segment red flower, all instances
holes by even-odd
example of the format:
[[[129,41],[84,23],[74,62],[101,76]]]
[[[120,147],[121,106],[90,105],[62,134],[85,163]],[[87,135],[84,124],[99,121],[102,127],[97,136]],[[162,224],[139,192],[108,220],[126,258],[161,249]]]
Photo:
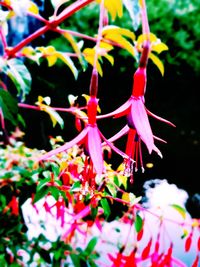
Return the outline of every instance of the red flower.
[[[8,205],[8,206],[11,210],[11,213],[16,216],[20,215],[19,214],[19,207],[18,198],[17,200],[16,196],[12,196],[12,198]]]

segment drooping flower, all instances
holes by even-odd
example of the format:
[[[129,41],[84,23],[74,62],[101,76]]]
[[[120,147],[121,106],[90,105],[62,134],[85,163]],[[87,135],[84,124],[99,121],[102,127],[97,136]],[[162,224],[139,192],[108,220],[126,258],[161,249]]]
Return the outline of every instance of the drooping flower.
[[[96,123],[96,119],[98,100],[95,96],[91,96],[88,102],[87,109],[88,117],[88,121],[85,127],[74,139],[59,147],[46,153],[39,158],[39,161],[45,160],[50,157],[57,154],[67,150],[75,145],[79,145],[83,144],[86,152],[90,158],[94,167],[95,172],[98,174],[102,174],[104,170],[103,158],[102,145],[102,140],[116,152],[125,158],[128,158],[126,154],[121,151],[108,141],[103,135],[98,128],[97,124]]]
[[[111,117],[118,118],[126,115],[127,120],[127,124],[124,128],[111,138],[108,141],[113,142],[118,139],[123,135],[128,134],[126,149],[126,154],[131,158],[135,160],[137,164],[139,158],[141,166],[143,170],[143,167],[141,149],[141,139],[147,148],[150,155],[154,151],[162,157],[161,153],[154,143],[154,138],[164,142],[166,141],[154,136],[151,128],[149,120],[148,115],[156,119],[166,123],[172,126],[176,126],[174,124],[154,114],[147,109],[144,104],[144,96],[146,88],[146,67],[139,67],[136,71],[133,78],[133,87],[131,97],[121,106],[114,111],[110,113],[103,115],[97,116],[98,119],[106,118]]]

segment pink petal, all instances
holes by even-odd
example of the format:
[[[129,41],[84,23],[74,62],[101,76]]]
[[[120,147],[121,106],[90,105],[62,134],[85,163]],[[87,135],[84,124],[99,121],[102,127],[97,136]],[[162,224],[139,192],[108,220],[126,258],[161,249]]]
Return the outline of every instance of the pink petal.
[[[108,140],[109,142],[113,142],[122,137],[123,135],[127,134],[130,128],[129,129],[128,125],[125,125],[120,131],[110,138]]]
[[[155,151],[162,159],[163,157],[161,151],[154,145],[153,146],[153,151]]]
[[[91,210],[89,205],[87,206],[77,214],[73,216],[73,218],[71,219],[75,220],[73,221],[81,219],[88,215],[89,214]]]
[[[104,115],[101,115],[97,116],[97,119],[101,119],[111,117],[115,116],[113,117],[117,118],[125,115],[128,113],[128,110],[131,105],[131,101],[130,99],[127,101],[121,106],[114,111]]]
[[[182,267],[187,267],[183,262],[176,258],[172,257],[172,260],[177,266]]]
[[[62,152],[81,142],[83,142],[83,140],[86,136],[88,132],[89,128],[87,127],[85,128],[84,128],[82,132],[72,140],[61,146],[55,149],[48,152],[40,157],[38,160],[39,161],[45,160],[50,157],[57,154]]]
[[[153,136],[154,139],[164,143],[167,143],[167,141],[165,141],[165,140],[158,137],[154,135]]]
[[[131,112],[133,122],[137,132],[141,139],[146,145],[148,149],[149,153],[151,153],[153,149],[154,144],[153,135],[151,128],[146,111],[143,103],[141,99],[132,99],[132,103]]]
[[[87,143],[88,142],[87,147],[88,145],[88,151],[93,163],[95,170],[97,174],[102,174],[103,170],[103,156],[102,151],[101,140],[98,128],[96,127],[98,126],[89,126],[88,137]]]
[[[176,127],[174,124],[167,120],[154,114],[151,112],[146,108],[145,108],[147,112],[147,114],[158,120],[163,122],[174,127]]]
[[[101,132],[99,132],[102,138],[109,147],[115,152],[121,156],[126,159],[129,159],[129,156],[125,153],[123,152],[112,144],[110,141],[105,138]],[[135,161],[131,159],[130,159],[133,163]]]

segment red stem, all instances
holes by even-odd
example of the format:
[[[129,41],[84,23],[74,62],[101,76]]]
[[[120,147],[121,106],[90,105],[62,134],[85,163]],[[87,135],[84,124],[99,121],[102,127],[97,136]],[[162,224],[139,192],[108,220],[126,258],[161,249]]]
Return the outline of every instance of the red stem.
[[[1,25],[0,28],[0,37],[2,41],[2,45],[4,49],[4,52],[7,47],[7,43],[6,38],[3,32],[2,27]]]
[[[72,15],[76,12],[82,8],[86,6],[90,3],[94,1],[95,0],[80,0],[73,3],[57,16],[57,18],[52,22],[57,26],[67,18]]]
[[[21,42],[11,49],[7,49],[6,54],[7,52],[8,57],[12,57],[25,46],[37,38],[45,33],[50,30],[55,30],[58,25],[66,19],[85,6],[94,1],[95,0],[79,0],[72,4],[68,7],[61,13],[58,16],[58,17],[52,20],[47,22],[45,19],[44,22],[48,23],[23,40]]]
[[[142,0],[141,3],[141,8],[142,26],[142,32],[144,36],[144,39],[143,48],[139,64],[139,67],[145,68],[147,66],[149,54],[150,52],[150,30],[148,20],[147,12],[146,8],[146,4],[145,0]]]

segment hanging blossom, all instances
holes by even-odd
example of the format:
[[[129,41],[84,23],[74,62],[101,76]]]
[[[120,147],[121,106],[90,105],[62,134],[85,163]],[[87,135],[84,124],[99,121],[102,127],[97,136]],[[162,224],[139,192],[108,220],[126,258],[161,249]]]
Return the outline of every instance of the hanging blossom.
[[[124,158],[128,159],[127,155],[116,147],[109,141],[107,140],[98,128],[96,121],[98,103],[98,99],[96,98],[95,94],[92,93],[89,100],[87,104],[87,122],[85,127],[74,139],[59,147],[55,149],[50,151],[43,155],[38,159],[40,161],[45,160],[50,157],[57,154],[67,150],[75,145],[79,145],[83,144],[86,153],[91,160],[93,166],[96,173],[97,174],[101,175],[104,171],[103,154],[102,141],[106,143],[111,149],[120,155]],[[98,84],[98,74],[96,70],[94,70],[92,75],[91,84],[91,92],[95,91]]]
[[[145,101],[144,96],[145,95],[147,78],[146,72],[146,68],[149,50],[150,50],[150,44],[147,42],[143,49],[142,55],[140,61],[139,67],[134,74],[133,79],[133,85],[131,97],[121,106],[114,111],[110,113],[103,115],[97,116],[98,119],[106,118],[111,117],[118,118],[126,115],[127,120],[127,124],[115,135],[109,139],[109,142],[113,142],[121,137],[126,134],[128,134],[126,149],[125,153],[129,156],[129,160],[125,159],[126,166],[126,170],[132,174],[133,168],[131,159],[135,160],[135,166],[134,170],[137,171],[139,161],[141,166],[142,171],[144,171],[142,156],[141,145],[141,141],[145,144],[150,155],[154,150],[161,158],[162,156],[160,151],[156,146],[154,142],[155,138],[160,141],[165,142],[165,141],[153,135],[153,134],[148,117],[148,115],[158,120],[166,123],[170,125],[175,127],[174,124],[154,114],[147,109],[144,104]]]
[[[104,1],[102,1],[100,7],[99,27],[98,32],[93,64],[93,69],[91,77],[90,86],[90,96],[89,100],[87,104],[87,119],[85,124],[85,128],[79,133],[79,135],[69,142],[60,147],[53,150],[47,153],[40,157],[39,161],[44,160],[54,155],[62,152],[67,150],[75,145],[79,145],[83,144],[86,153],[89,157],[90,161],[88,167],[88,162],[86,159],[86,168],[91,170],[91,166],[97,174],[100,175],[105,171],[104,169],[103,152],[102,141],[106,143],[113,150],[124,158],[128,159],[128,156],[123,152],[117,148],[110,142],[107,140],[98,128],[96,121],[98,104],[97,91],[98,93],[98,73],[97,69],[100,44],[102,37],[102,30],[104,22],[105,16]],[[87,171],[86,173],[86,177],[83,177],[84,182],[87,178]]]

